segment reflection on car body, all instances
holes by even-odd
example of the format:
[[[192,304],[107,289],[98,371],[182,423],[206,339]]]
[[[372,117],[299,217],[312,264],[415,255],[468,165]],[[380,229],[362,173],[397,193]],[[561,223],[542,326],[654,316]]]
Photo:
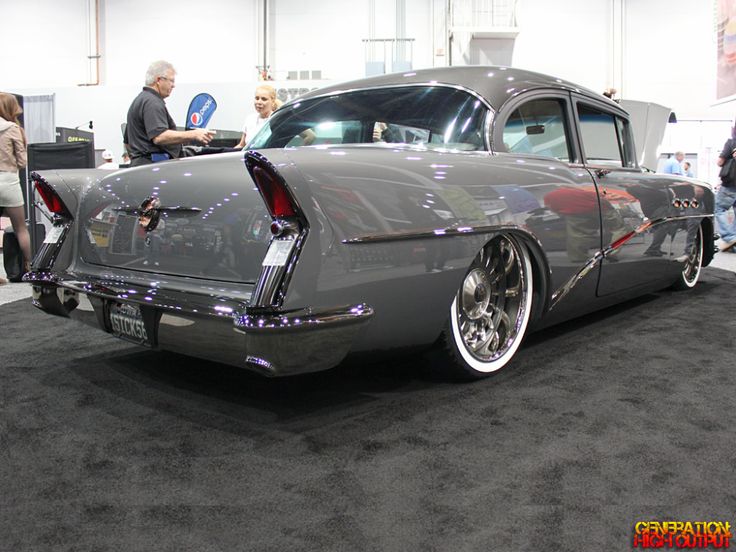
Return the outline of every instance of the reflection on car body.
[[[712,257],[713,193],[708,185],[692,179],[654,174],[639,166],[630,117],[619,105],[591,91],[552,77],[504,67],[457,67],[375,77],[313,91],[280,108],[249,143],[247,152],[166,162],[107,175],[86,171],[44,171],[32,177],[54,216],[60,239],[42,246],[26,279],[33,284],[35,305],[52,314],[75,318],[141,344],[224,362],[274,376],[328,369],[349,355],[410,347],[437,349],[443,368],[460,377],[481,378],[509,364],[527,333],[639,294],[669,286],[690,289]]]

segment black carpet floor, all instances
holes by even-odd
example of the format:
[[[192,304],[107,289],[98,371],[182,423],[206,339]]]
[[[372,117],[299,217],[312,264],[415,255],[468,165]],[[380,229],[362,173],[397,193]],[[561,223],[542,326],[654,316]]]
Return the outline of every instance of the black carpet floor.
[[[0,549],[11,551],[282,551],[286,550],[393,551],[543,551],[632,550],[633,526],[639,520],[736,521],[736,449],[733,430],[736,422],[735,327],[736,276],[709,268],[695,291],[656,293],[529,337],[513,366],[495,377],[472,384],[450,383],[434,376],[422,358],[405,358],[376,365],[350,363],[326,373],[280,380],[263,379],[243,371],[172,354],[147,352],[73,322],[47,316],[23,301],[0,306],[0,485]]]

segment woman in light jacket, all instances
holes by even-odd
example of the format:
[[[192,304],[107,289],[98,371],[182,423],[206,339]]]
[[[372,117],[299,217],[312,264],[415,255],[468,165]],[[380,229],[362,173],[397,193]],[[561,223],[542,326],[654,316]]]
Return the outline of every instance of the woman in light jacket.
[[[24,257],[24,272],[28,271],[30,267],[31,254],[30,237],[25,221],[24,202],[18,174],[19,170],[26,166],[27,159],[26,148],[26,139],[23,129],[19,126],[18,118],[22,111],[15,97],[11,94],[0,92],[0,207],[4,211],[4,215],[9,217]],[[0,278],[0,284],[6,284],[7,280]]]

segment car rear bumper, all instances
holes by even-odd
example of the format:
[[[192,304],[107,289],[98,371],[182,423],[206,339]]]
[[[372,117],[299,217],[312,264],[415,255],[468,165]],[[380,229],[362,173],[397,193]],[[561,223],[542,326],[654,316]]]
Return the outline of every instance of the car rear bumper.
[[[137,344],[157,349],[166,350],[249,369],[268,376],[281,376],[325,370],[336,365],[344,359],[361,330],[372,318],[373,310],[365,304],[341,307],[280,312],[260,310],[256,312],[249,311],[247,304],[240,300],[158,289],[153,295],[150,289],[139,288],[130,282],[113,282],[96,278],[66,279],[47,273],[33,272],[23,278],[33,286],[32,303],[38,308],[50,314],[71,318]],[[126,336],[119,332],[120,324],[110,315],[122,305],[131,306],[139,315],[140,331],[129,331]]]

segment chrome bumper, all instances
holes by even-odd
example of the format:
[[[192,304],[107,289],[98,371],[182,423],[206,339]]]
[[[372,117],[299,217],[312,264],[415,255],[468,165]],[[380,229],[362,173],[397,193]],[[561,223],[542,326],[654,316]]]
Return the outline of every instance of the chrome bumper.
[[[238,301],[228,301],[172,291],[160,290],[153,301],[147,303],[145,289],[133,294],[135,285],[128,282],[120,289],[112,289],[108,282],[65,280],[47,273],[28,273],[24,279],[33,287],[32,304],[47,313],[74,319],[113,334],[107,307],[112,302],[138,305],[152,337],[148,346],[244,368],[269,376],[292,375],[323,370],[333,367],[344,359],[360,331],[372,318],[373,310],[365,304],[327,309],[307,309],[285,312],[249,311],[248,306]]]

